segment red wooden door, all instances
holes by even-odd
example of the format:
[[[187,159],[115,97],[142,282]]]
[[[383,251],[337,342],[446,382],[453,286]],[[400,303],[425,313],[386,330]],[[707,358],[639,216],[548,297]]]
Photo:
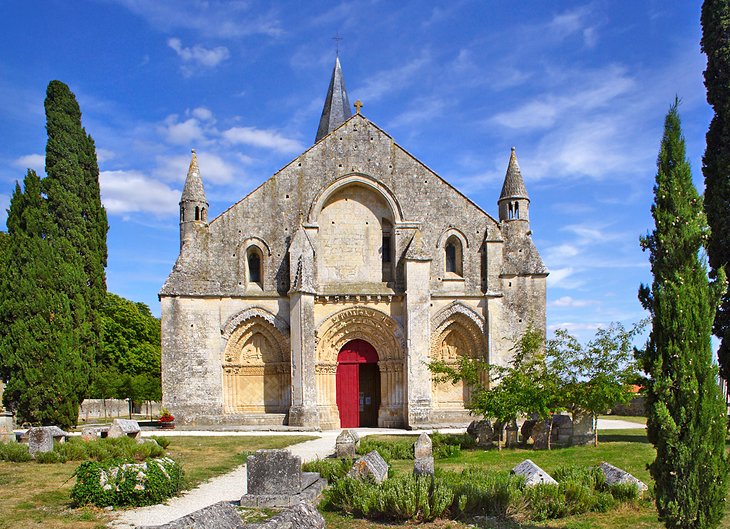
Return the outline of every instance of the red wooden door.
[[[354,340],[347,343],[338,354],[338,361],[336,373],[336,400],[339,411],[341,428],[352,428],[360,426],[360,404],[359,365],[366,363],[378,363],[378,355],[374,348],[367,342],[363,340]]]

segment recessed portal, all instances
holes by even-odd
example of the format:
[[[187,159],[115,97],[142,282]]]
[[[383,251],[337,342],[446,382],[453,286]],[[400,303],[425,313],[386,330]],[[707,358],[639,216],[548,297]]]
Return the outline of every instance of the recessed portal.
[[[360,339],[351,341],[344,345],[338,354],[336,376],[336,399],[339,412],[341,428],[368,427],[376,427],[380,402],[380,374],[378,366],[378,354],[372,345],[365,341]]]

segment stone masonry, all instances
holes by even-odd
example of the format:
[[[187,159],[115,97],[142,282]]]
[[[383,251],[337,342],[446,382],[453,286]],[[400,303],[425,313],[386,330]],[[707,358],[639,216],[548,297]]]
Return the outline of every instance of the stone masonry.
[[[502,366],[510,360],[512,346],[530,324],[544,332],[547,271],[532,239],[529,198],[513,148],[500,196],[496,197],[498,216],[492,216],[410,154],[388,134],[358,111],[352,115],[339,62],[335,67],[315,144],[216,218],[209,221],[202,174],[194,151],[180,203],[180,253],[161,291],[163,405],[171,410],[178,424],[215,424],[288,425],[311,428],[466,426],[471,420],[464,406],[471,394],[462,384],[434,383],[426,363],[436,359],[456,365],[461,357],[481,358]],[[357,360],[347,352],[363,351],[363,342],[377,353]]]

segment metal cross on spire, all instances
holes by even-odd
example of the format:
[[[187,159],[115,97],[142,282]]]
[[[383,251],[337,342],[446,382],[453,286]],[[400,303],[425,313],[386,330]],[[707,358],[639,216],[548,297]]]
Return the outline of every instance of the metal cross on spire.
[[[336,55],[339,56],[339,51],[340,41],[344,40],[343,39],[343,38],[339,36],[339,32],[337,30],[336,34],[337,35],[331,39],[335,41],[336,41]]]

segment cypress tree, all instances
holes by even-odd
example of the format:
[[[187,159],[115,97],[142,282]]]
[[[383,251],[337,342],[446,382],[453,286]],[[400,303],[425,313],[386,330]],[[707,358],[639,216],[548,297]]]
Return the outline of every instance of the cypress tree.
[[[99,183],[99,172],[94,142],[84,129],[81,122],[81,111],[74,95],[64,83],[54,80],[49,83],[45,102],[46,124],[48,139],[46,149],[46,167],[47,177],[43,181],[43,189],[47,197],[49,215],[53,221],[55,235],[71,243],[65,248],[74,255],[62,255],[70,263],[76,254],[81,257],[81,275],[77,284],[69,286],[68,292],[76,325],[79,332],[83,354],[87,361],[92,365],[101,345],[101,310],[106,294],[105,269],[107,261],[106,235],[108,230],[106,213],[101,203]]]
[[[79,256],[74,257],[68,241],[55,237],[53,227],[41,189],[41,181],[35,172],[29,170],[24,181],[24,190],[17,184],[11,200],[7,223],[9,232],[5,244],[7,264],[1,277],[2,299],[0,303],[0,316],[3,332],[0,342],[0,364],[3,378],[7,383],[3,397],[4,404],[16,412],[19,423],[44,424],[55,424],[65,428],[73,426],[76,422],[79,404],[88,383],[89,365],[82,356],[72,310],[72,301],[67,293],[70,285],[77,284],[81,262]]]
[[[697,529],[717,527],[723,515],[726,491],[727,461],[725,454],[725,408],[716,379],[717,369],[713,366],[710,337],[719,291],[708,281],[706,265],[700,254],[706,238],[706,220],[700,198],[692,182],[691,170],[685,156],[685,145],[677,109],[677,99],[666,116],[664,133],[658,158],[654,203],[652,207],[655,229],[642,239],[642,248],[649,251],[653,282],[650,286],[641,285],[639,298],[652,317],[652,328],[644,358],[644,366],[649,376],[648,389],[649,414],[647,423],[649,440],[656,446],[657,456],[649,468],[655,483],[656,503],[660,519],[667,528]]]
[[[706,149],[703,159],[703,170],[705,181],[704,203],[711,234],[708,248],[709,262],[714,276],[722,269],[727,274],[730,260],[730,0],[705,0],[702,7],[701,19],[703,34],[701,43],[702,49],[707,56],[707,67],[704,73],[708,102],[715,112],[706,136]],[[714,324],[714,334],[720,338],[718,357],[723,379],[730,380],[730,289],[726,283],[721,303],[717,311]]]

